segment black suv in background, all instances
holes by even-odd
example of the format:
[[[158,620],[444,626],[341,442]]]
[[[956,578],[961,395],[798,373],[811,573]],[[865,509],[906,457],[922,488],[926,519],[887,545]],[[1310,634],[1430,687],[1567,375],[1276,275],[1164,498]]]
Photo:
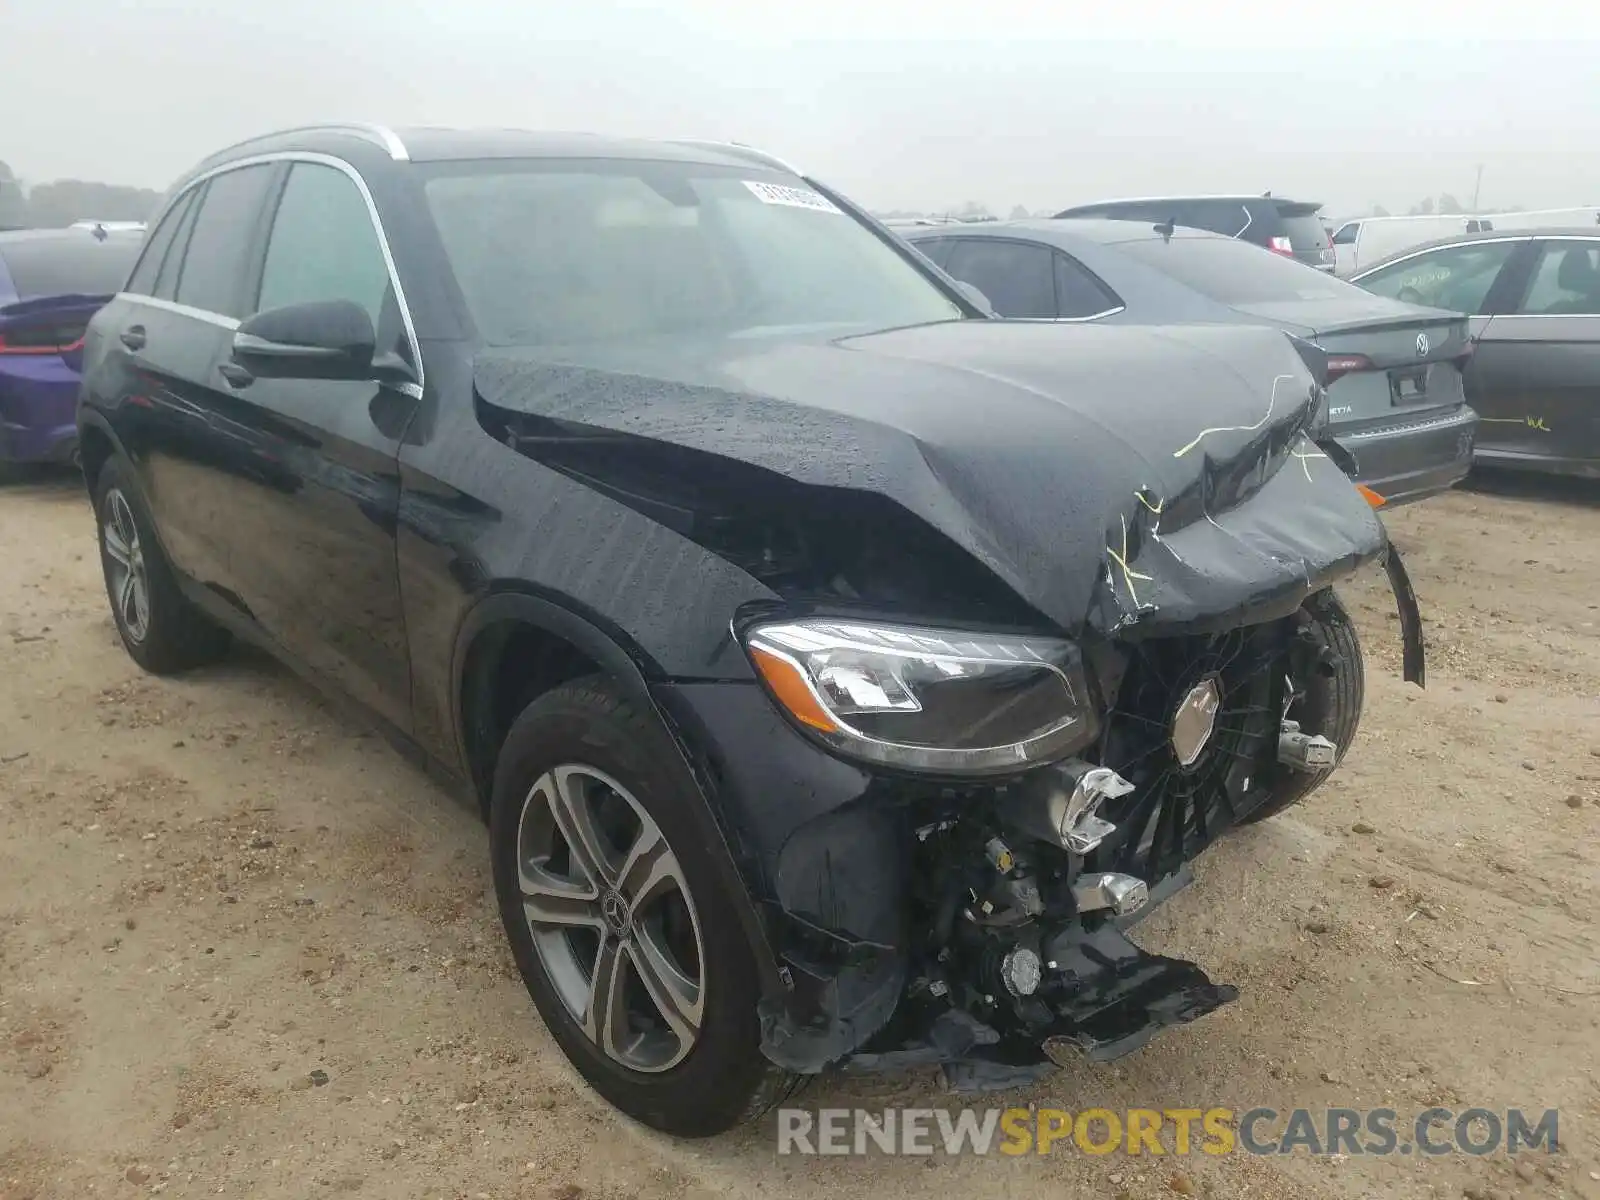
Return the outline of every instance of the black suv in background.
[[[1370,506],[1308,438],[1321,390],[1289,338],[1267,328],[1070,328],[991,320],[927,260],[836,192],[746,147],[529,134],[334,127],[265,136],[207,159],[172,191],[125,288],[90,323],[78,420],[111,609],[125,648],[149,671],[179,671],[248,637],[373,716],[399,746],[483,806],[502,921],[522,976],[553,1037],[596,1089],[635,1118],[682,1135],[710,1134],[763,1110],[807,1073],[941,1064],[963,1086],[1016,1086],[1073,1051],[1110,1059],[1235,997],[1190,962],[1143,953],[1120,928],[1186,879],[1186,863],[1232,825],[1277,813],[1324,780],[1354,735],[1362,704],[1362,652],[1330,584],[1378,557],[1404,579]],[[1409,677],[1421,678],[1416,613],[1400,581]]]
[[[1336,261],[1330,234],[1319,215],[1321,204],[1273,197],[1269,194],[1256,196],[1213,196],[1161,197],[1105,201],[1071,207],[1055,214],[1057,218],[1086,217],[1148,221],[1202,229],[1244,240],[1332,274]]]

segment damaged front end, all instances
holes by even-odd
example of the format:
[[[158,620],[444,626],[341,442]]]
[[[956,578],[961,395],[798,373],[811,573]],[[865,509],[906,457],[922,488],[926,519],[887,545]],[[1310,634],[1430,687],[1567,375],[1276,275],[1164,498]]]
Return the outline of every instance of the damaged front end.
[[[1215,634],[1193,634],[1101,648],[1094,671],[1105,691],[1069,757],[1009,778],[963,785],[878,775],[857,800],[797,829],[778,858],[776,922],[783,928],[792,990],[763,1009],[764,1049],[777,1063],[802,1073],[840,1062],[848,1070],[876,1072],[939,1064],[956,1090],[982,1090],[1028,1083],[1072,1055],[1102,1062],[1132,1052],[1165,1027],[1192,1021],[1235,999],[1237,992],[1192,963],[1146,952],[1127,938],[1126,928],[1190,879],[1190,863],[1218,837],[1271,804],[1286,779],[1331,770],[1336,748],[1326,737],[1300,732],[1288,718],[1296,681],[1324,668],[1323,655],[1293,616]]]
[[[1124,930],[1189,878],[1189,863],[1228,829],[1277,809],[1290,789],[1331,771],[1342,748],[1301,715],[1307,690],[1341,666],[1312,611],[1333,584],[1367,562],[1385,561],[1401,612],[1407,678],[1422,683],[1421,631],[1414,596],[1378,517],[1312,439],[1320,390],[1286,338],[1262,329],[1075,330],[1070,347],[1030,326],[964,321],[818,344],[558,363],[508,355],[477,364],[480,420],[499,440],[747,575],[754,583],[730,623],[745,678],[734,678],[709,646],[703,672],[654,684],[657,705],[687,751],[761,913],[781,981],[761,1001],[762,1052],[790,1071],[887,1070],[938,1064],[961,1090],[1010,1086],[1036,1078],[1068,1054],[1110,1060],[1235,999],[1237,992],[1191,963],[1145,952]]]

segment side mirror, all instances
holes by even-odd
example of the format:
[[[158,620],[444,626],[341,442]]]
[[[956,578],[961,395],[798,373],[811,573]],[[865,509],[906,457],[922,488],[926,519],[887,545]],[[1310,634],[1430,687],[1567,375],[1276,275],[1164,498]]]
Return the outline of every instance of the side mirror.
[[[988,297],[977,287],[965,281],[957,280],[957,286],[964,296],[987,315],[992,316],[998,315],[995,311]]]
[[[370,317],[362,307],[350,301],[338,300],[289,305],[257,313],[237,327],[233,341],[233,359],[258,377],[334,380],[372,379],[377,338]]]

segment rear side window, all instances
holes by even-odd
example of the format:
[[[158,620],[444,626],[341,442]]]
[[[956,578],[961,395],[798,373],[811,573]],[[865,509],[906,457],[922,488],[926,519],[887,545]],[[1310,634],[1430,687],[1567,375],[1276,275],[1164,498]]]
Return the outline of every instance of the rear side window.
[[[190,193],[191,199],[177,224],[172,242],[167,251],[161,264],[153,295],[164,300],[175,300],[178,283],[188,245],[202,200],[204,189],[203,185]]]
[[[242,316],[242,291],[258,217],[272,170],[267,164],[227,171],[212,178],[203,197],[184,258],[176,298],[180,304],[234,318]]]
[[[193,202],[194,193],[191,189],[181,197],[146,240],[143,254],[123,290],[148,296],[154,293],[164,260],[175,239],[177,232]]]
[[[264,263],[256,309],[265,310],[298,303],[335,300],[350,300],[366,310],[376,331],[380,324],[390,285],[389,272],[366,201],[354,182],[340,170],[320,164],[296,163],[291,170],[276,211]]]
[[[1518,243],[1506,241],[1449,246],[1405,259],[1362,276],[1358,286],[1375,293],[1408,302],[1470,314],[1480,313],[1491,288]]]
[[[942,268],[946,266],[950,252],[955,244],[954,239],[944,238],[918,239],[912,243],[918,251]]]
[[[1530,315],[1600,315],[1600,252],[1593,243],[1570,241],[1550,241],[1543,245],[1524,300],[1517,312]]]
[[[1350,294],[1350,285],[1307,266],[1244,241],[1191,235],[1174,238],[1169,242],[1157,237],[1117,244],[1116,249],[1212,299],[1230,305],[1333,299]]]
[[[1054,252],[1046,246],[987,238],[959,239],[949,259],[948,271],[956,278],[975,286],[984,293],[997,313],[1007,318],[1053,318],[1057,316],[1053,262]]]
[[[1056,253],[1055,258],[1055,278],[1058,316],[1065,318],[1086,318],[1109,312],[1122,306],[1122,302],[1103,285],[1100,280],[1074,259],[1064,253]]]
[[[32,235],[0,242],[0,254],[19,300],[68,295],[104,296],[118,292],[126,279],[143,240],[137,233],[109,234],[103,242],[87,231],[75,230],[42,236]]]

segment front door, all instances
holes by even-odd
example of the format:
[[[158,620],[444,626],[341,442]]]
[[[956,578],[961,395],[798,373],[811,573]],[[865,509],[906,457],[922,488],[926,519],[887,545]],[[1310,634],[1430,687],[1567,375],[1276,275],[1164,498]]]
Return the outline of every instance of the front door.
[[[214,437],[232,446],[228,519],[232,585],[255,621],[285,652],[403,730],[410,729],[409,664],[397,577],[395,527],[399,495],[398,442],[415,408],[414,384],[257,377],[232,358],[231,346],[211,365]],[[245,316],[295,303],[351,300],[368,311],[382,351],[402,346],[412,355],[373,214],[352,170],[322,161],[295,161],[289,168],[276,201]]]

